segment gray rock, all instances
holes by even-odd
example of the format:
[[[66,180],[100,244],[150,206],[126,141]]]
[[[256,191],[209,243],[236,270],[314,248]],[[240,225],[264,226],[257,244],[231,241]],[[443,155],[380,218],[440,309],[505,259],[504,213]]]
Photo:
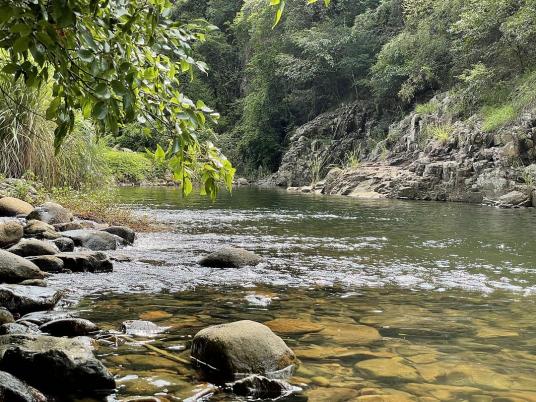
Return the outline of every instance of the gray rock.
[[[0,285],[0,306],[7,308],[11,313],[16,312],[22,314],[36,311],[52,309],[62,297],[62,293],[51,289],[33,286],[9,285]]]
[[[19,323],[29,323],[34,324],[38,327],[46,323],[51,321],[71,318],[75,317],[75,312],[69,311],[37,311],[26,314],[17,321]]]
[[[53,255],[58,253],[59,249],[52,243],[36,239],[24,239],[20,241],[20,242],[8,249],[8,251],[14,254],[18,255],[22,257],[36,256],[47,255]]]
[[[19,256],[4,250],[0,250],[0,282],[7,283],[18,283],[27,279],[42,279],[47,275],[39,269],[35,264]]]
[[[6,402],[46,402],[47,398],[40,392],[24,383],[12,375],[4,371],[0,371],[0,400]]]
[[[66,223],[72,221],[74,217],[72,213],[68,210],[60,205],[56,203],[51,202],[47,202],[36,208],[31,211],[26,219],[34,219],[42,221],[52,225],[57,224]]]
[[[293,367],[297,362],[296,357],[281,338],[276,335],[265,325],[247,320],[227,324],[217,325],[206,328],[197,333],[193,340],[191,354],[195,367],[199,369],[209,378],[216,380],[234,380],[237,373],[246,374],[246,373],[266,375],[287,369],[291,372]]]
[[[81,223],[77,222],[67,222],[65,223],[55,224],[54,227],[56,231],[60,232],[74,230],[79,230],[84,228]]]
[[[530,196],[526,193],[518,191],[512,191],[504,195],[499,198],[499,205],[502,207],[523,207],[530,206],[531,204]]]
[[[162,332],[166,329],[157,325],[149,321],[137,320],[129,320],[122,323],[121,327],[121,331],[127,335],[143,337],[152,337]]]
[[[7,323],[0,326],[0,335],[21,334],[40,334],[38,327],[34,325],[26,325],[27,323],[21,323],[17,322],[15,323]]]
[[[33,209],[32,205],[22,200],[16,198],[10,197],[4,197],[0,199],[0,216],[4,216],[15,217],[18,215],[28,215]]]
[[[14,318],[12,314],[6,309],[2,307],[0,307],[0,324],[12,323],[14,322]]]
[[[113,393],[115,389],[115,380],[102,363],[94,357],[88,342],[84,342],[80,339],[60,338],[47,336],[25,335],[2,335],[0,339],[0,369],[5,371],[48,393],[64,396],[72,394],[86,395],[97,393],[104,395]]]
[[[296,389],[288,383],[282,380],[276,379],[271,379],[257,375],[252,375],[245,378],[228,385],[228,386],[233,393],[237,395],[257,399],[274,399],[291,393]]]
[[[24,236],[28,238],[46,239],[51,240],[58,238],[60,235],[55,231],[54,227],[44,222],[37,220],[33,219],[33,220],[28,221],[24,229]]]
[[[63,260],[55,256],[51,255],[42,255],[44,256],[30,257],[27,259],[38,266],[41,271],[46,272],[59,272],[63,271],[64,267]]]
[[[95,273],[100,272],[113,272],[113,265],[107,255],[101,252],[82,251],[80,252],[72,252],[56,254],[55,256],[63,261],[64,267],[65,270],[69,270],[73,272],[91,272]]]
[[[47,333],[53,336],[65,336],[69,337],[86,336],[99,330],[95,324],[88,320],[79,318],[64,318],[47,322],[39,327],[40,331]]]
[[[239,248],[227,247],[212,253],[200,259],[199,264],[206,267],[223,268],[238,268],[246,266],[254,266],[258,264],[262,261],[262,258],[253,252]]]
[[[136,235],[134,231],[131,229],[125,226],[112,226],[101,230],[107,232],[120,237],[124,239],[127,243],[132,244],[134,243]]]
[[[17,243],[24,235],[24,231],[22,225],[16,221],[12,221],[10,222],[0,223],[0,248],[6,248],[12,245]]]
[[[62,232],[62,236],[70,238],[74,241],[75,245],[87,248],[94,251],[115,250],[118,244],[123,244],[124,240],[120,237],[103,231],[93,230],[76,230],[72,231],[68,231]]]
[[[72,239],[65,237],[61,237],[53,241],[54,243],[58,248],[61,252],[71,252],[74,250],[75,246],[74,242]]]
[[[47,281],[45,281],[41,279],[28,279],[28,280],[21,281],[19,285],[27,286],[31,286],[46,287],[48,286],[46,282]]]

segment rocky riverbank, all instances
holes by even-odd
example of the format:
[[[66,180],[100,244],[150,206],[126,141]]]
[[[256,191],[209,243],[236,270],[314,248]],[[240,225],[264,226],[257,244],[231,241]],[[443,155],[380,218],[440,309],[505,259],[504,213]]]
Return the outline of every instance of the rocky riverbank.
[[[28,401],[67,400],[81,397],[102,398],[116,392],[116,380],[110,372],[95,356],[93,350],[101,343],[133,341],[132,337],[149,339],[163,329],[149,321],[136,320],[124,322],[119,330],[102,330],[90,321],[78,318],[76,312],[61,309],[62,290],[48,288],[46,280],[51,274],[68,273],[77,281],[76,273],[103,274],[113,271],[113,262],[105,252],[135,243],[136,233],[126,226],[113,226],[77,218],[67,209],[56,203],[48,202],[36,207],[22,200],[7,196],[0,199],[0,400],[8,402]],[[267,326],[251,321],[240,321],[206,328],[194,337],[192,345],[192,363],[148,344],[150,350],[177,364],[188,366],[202,378],[210,379],[214,385],[206,389],[205,393],[228,392],[244,396],[275,397],[291,392],[295,389],[280,378],[291,375],[297,360],[293,352]],[[259,264],[262,259],[250,251],[233,248],[223,248],[198,260],[201,266],[224,268],[237,268]]]
[[[536,181],[536,117],[529,112],[515,123],[493,132],[485,131],[478,117],[474,116],[462,122],[453,120],[449,113],[451,99],[446,94],[432,99],[429,112],[412,112],[401,121],[390,126],[386,139],[379,141],[375,140],[378,124],[370,107],[360,102],[320,116],[295,131],[278,172],[269,179],[268,183],[289,188],[294,191],[313,192],[367,198],[390,198],[478,203],[504,207],[524,207],[536,205],[535,185]]]

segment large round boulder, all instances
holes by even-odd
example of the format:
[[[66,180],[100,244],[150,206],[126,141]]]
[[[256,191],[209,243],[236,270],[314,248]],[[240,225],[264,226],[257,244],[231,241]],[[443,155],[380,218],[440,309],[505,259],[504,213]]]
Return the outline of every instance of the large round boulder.
[[[22,200],[12,197],[4,197],[0,199],[0,216],[14,217],[18,215],[28,215],[33,209],[32,205]]]
[[[47,398],[40,392],[24,383],[12,375],[4,371],[0,371],[0,400],[7,402],[46,402]]]
[[[257,374],[269,376],[284,369],[289,369],[289,374],[297,361],[294,354],[281,338],[276,335],[265,325],[253,321],[245,320],[231,323],[212,326],[202,330],[195,335],[192,345],[191,356],[196,367],[209,378],[223,381],[236,379],[237,374]]]
[[[79,252],[69,252],[57,254],[55,256],[63,261],[64,270],[69,270],[73,272],[90,272],[94,273],[103,272],[113,272],[113,264],[110,260],[107,255],[101,252],[83,251]]]
[[[0,324],[12,323],[14,322],[14,318],[12,314],[8,310],[3,307],[0,307]]]
[[[2,335],[0,339],[0,369],[7,372],[48,393],[65,397],[69,395],[76,394],[87,396],[94,393],[102,395],[113,393],[115,388],[115,380],[102,363],[94,357],[89,342],[84,342],[80,338],[76,339],[34,335]]]
[[[43,239],[47,239],[51,240],[59,238],[61,235],[57,233],[53,226],[41,221],[35,219],[29,220],[24,228],[24,237]]]
[[[70,252],[74,251],[75,246],[73,240],[69,238],[65,237],[61,237],[54,240],[53,241],[55,245],[56,245],[61,252]]]
[[[74,230],[62,232],[62,236],[72,239],[76,246],[84,247],[94,251],[115,250],[118,244],[123,244],[124,240],[120,237],[107,232],[96,230]]]
[[[125,226],[112,226],[101,230],[107,232],[120,237],[125,240],[128,244],[133,244],[135,240],[136,235],[134,231],[131,229]]]
[[[98,327],[92,322],[88,320],[79,318],[64,318],[50,321],[40,326],[40,330],[53,336],[65,336],[69,337],[86,336],[99,330]]]
[[[12,245],[17,243],[24,235],[24,231],[22,225],[16,221],[8,221],[10,222],[0,223],[0,248],[6,248]]]
[[[27,259],[39,267],[43,272],[54,273],[62,272],[64,268],[64,264],[63,260],[53,255],[41,255],[43,256],[30,257]]]
[[[19,283],[28,279],[42,279],[47,275],[39,269],[35,264],[19,256],[4,250],[0,250],[0,283]]]
[[[59,249],[52,243],[36,239],[24,239],[20,241],[20,242],[8,249],[8,251],[14,254],[18,255],[22,257],[38,256],[47,255],[53,255],[58,253]]]
[[[223,268],[238,268],[246,266],[254,266],[258,264],[262,261],[262,258],[256,254],[250,251],[244,249],[231,247],[227,247],[214,252],[202,258],[199,262],[199,264],[206,267]]]
[[[74,217],[72,213],[67,209],[56,203],[51,202],[47,202],[32,210],[27,217],[27,219],[34,219],[39,220],[52,225],[64,223],[72,221]]]

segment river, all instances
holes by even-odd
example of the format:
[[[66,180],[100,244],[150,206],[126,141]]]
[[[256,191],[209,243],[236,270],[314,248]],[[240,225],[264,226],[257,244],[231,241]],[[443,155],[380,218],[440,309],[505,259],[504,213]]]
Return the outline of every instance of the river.
[[[117,329],[123,320],[144,318],[168,329],[154,338],[153,344],[186,357],[192,336],[206,326],[243,319],[268,322],[296,353],[302,363],[290,382],[302,390],[282,399],[288,401],[453,401],[536,401],[536,246],[536,215],[533,209],[505,210],[473,205],[382,200],[358,200],[345,197],[327,197],[256,188],[239,188],[231,195],[222,193],[214,204],[196,195],[185,199],[174,188],[121,188],[118,201],[153,220],[167,224],[169,231],[139,234],[135,245],[111,253],[119,259],[112,274],[56,275],[49,280],[50,286],[69,289],[65,303],[75,305],[82,315],[109,329]],[[172,401],[190,397],[206,387],[191,368],[150,354],[137,342],[99,348],[98,354],[119,380],[118,395],[110,400],[133,396],[156,396]],[[255,268],[217,269],[199,267],[198,257],[225,245],[241,246],[264,256],[264,262]],[[220,393],[209,400],[238,401],[243,399]]]

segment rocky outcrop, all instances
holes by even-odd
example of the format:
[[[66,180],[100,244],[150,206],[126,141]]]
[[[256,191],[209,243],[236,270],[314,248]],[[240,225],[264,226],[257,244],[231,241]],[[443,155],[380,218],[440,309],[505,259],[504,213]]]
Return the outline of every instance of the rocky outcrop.
[[[390,127],[385,139],[379,142],[370,137],[371,130],[360,130],[365,137],[359,144],[376,142],[375,147],[359,146],[359,162],[351,165],[347,162],[322,162],[326,171],[331,163],[340,167],[330,169],[318,178],[326,178],[315,187],[308,186],[312,181],[310,161],[312,153],[306,153],[312,138],[320,138],[326,141],[325,152],[334,153],[340,158],[341,152],[332,150],[341,143],[347,152],[354,152],[350,140],[359,137],[351,126],[342,126],[338,139],[329,130],[339,118],[345,121],[362,121],[365,115],[357,108],[344,107],[331,114],[325,114],[296,130],[278,173],[271,179],[274,184],[294,187],[289,190],[351,196],[365,198],[390,198],[481,203],[503,207],[520,207],[536,205],[533,195],[536,185],[536,118],[531,114],[524,115],[514,124],[494,132],[484,132],[479,118],[475,116],[463,122],[453,122],[448,112],[451,101],[448,95],[442,95],[431,101],[437,106],[437,111],[424,116],[414,112]],[[369,114],[367,118],[374,124],[373,117]],[[371,127],[364,122],[361,127]]]
[[[24,233],[23,226],[19,222],[15,221],[9,221],[4,223],[0,222],[0,248],[6,248],[12,245],[17,243],[23,237]]]
[[[50,202],[46,202],[40,206],[35,208],[28,214],[27,219],[30,220],[35,219],[52,225],[57,224],[61,224],[71,222],[74,218],[72,213],[67,209],[56,203]]]
[[[28,279],[42,279],[45,277],[45,273],[40,270],[35,264],[21,257],[4,250],[0,250],[0,283],[19,283]]]
[[[231,247],[227,247],[214,252],[200,259],[199,264],[206,267],[223,268],[238,268],[246,266],[257,266],[262,260],[262,258],[256,254],[250,251],[244,249]]]
[[[26,215],[30,213],[33,209],[32,205],[22,200],[12,197],[4,197],[0,199],[0,216],[14,217],[18,215]]]
[[[58,338],[46,336],[24,335],[5,335],[0,337],[0,369],[15,376],[40,390],[65,397],[71,394],[80,394],[84,395],[96,393],[103,395],[112,393],[115,388],[115,382],[112,375],[108,371],[94,356],[88,343],[78,339]]]
[[[292,368],[297,362],[296,357],[281,338],[276,335],[265,325],[247,320],[226,324],[216,325],[203,329],[195,335],[192,345],[191,354],[195,366],[203,372],[207,377],[222,380],[233,380],[238,373],[242,374],[246,373],[264,375],[269,377],[282,370]]]

